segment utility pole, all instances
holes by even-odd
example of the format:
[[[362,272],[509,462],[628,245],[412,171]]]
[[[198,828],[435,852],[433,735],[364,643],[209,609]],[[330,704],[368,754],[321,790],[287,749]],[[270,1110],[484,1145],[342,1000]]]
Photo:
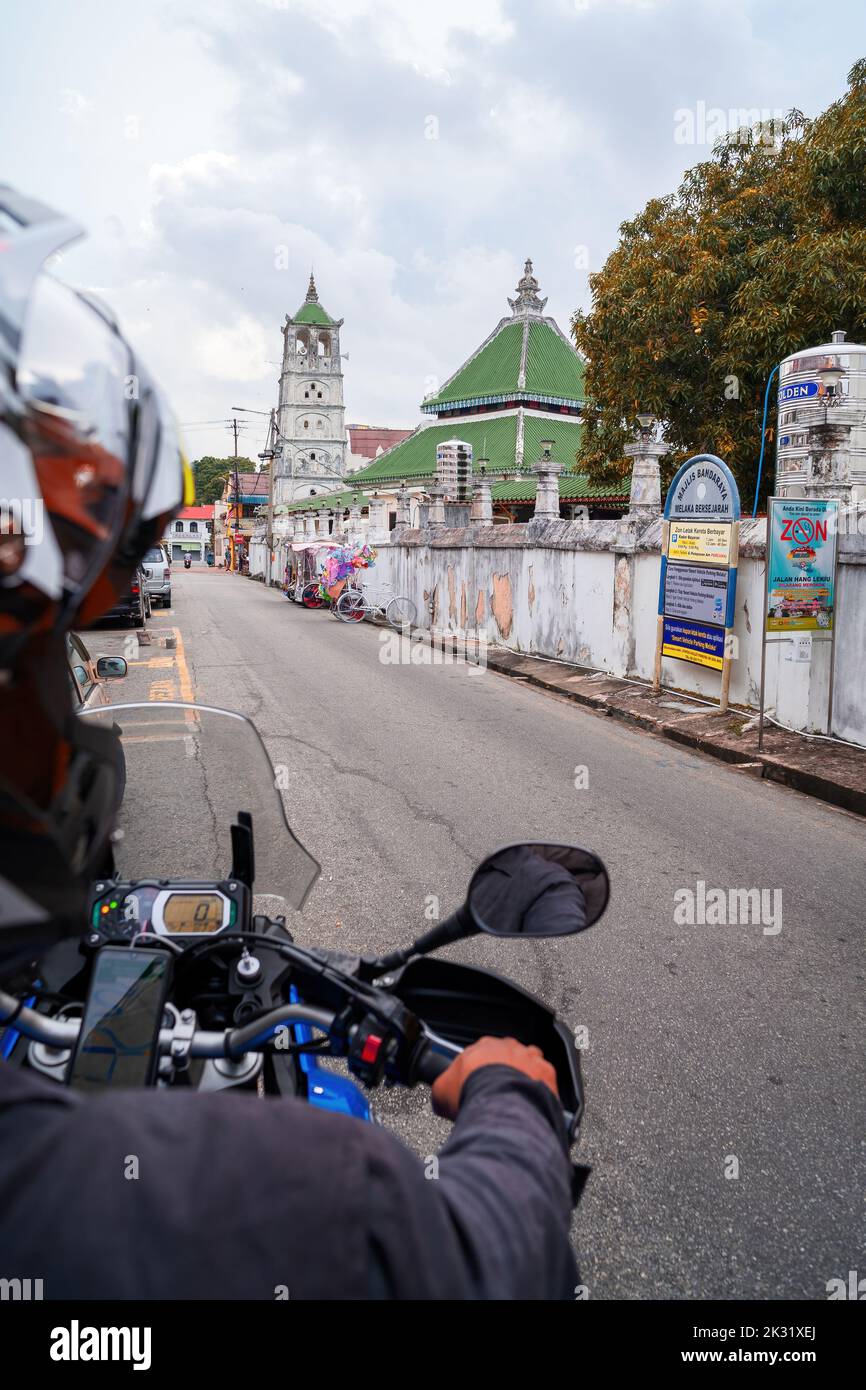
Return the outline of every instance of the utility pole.
[[[272,576],[271,571],[273,543],[274,499],[274,467],[276,451],[276,440],[279,432],[276,422],[276,410],[262,411],[241,407],[231,407],[239,413],[265,415],[269,420],[268,432],[264,450],[257,456],[263,463],[268,462],[268,496],[266,520],[266,545],[267,549],[266,584],[270,584]]]
[[[239,478],[237,465],[238,451],[238,423],[237,418],[233,417],[232,422],[234,441],[234,456],[235,460],[234,471],[234,490],[235,494],[234,519],[231,524],[230,540],[231,566],[232,571],[236,571],[236,542],[235,538],[236,532],[239,528],[240,516],[242,515],[239,497]]]
[[[274,496],[275,446],[275,411],[272,407],[270,418],[268,440],[265,451],[269,458],[268,467],[269,475],[266,531],[267,563],[266,583],[270,585],[272,581]]]

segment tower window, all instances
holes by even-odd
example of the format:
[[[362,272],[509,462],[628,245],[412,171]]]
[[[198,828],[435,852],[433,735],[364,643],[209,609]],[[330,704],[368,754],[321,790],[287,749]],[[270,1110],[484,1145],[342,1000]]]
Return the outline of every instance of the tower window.
[[[311,452],[310,457],[311,460],[315,460],[316,457],[315,452]]]
[[[305,419],[304,424],[304,429],[309,429],[309,421]]]

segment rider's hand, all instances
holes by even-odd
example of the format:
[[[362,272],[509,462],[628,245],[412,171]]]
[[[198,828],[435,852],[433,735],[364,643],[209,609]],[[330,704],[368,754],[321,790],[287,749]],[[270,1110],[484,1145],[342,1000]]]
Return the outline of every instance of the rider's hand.
[[[512,1038],[483,1037],[466,1048],[438,1078],[433,1085],[431,1093],[434,1112],[442,1118],[453,1120],[457,1117],[463,1086],[470,1075],[480,1068],[491,1065],[508,1066],[544,1084],[559,1098],[555,1069],[545,1058],[538,1047],[524,1045]]]

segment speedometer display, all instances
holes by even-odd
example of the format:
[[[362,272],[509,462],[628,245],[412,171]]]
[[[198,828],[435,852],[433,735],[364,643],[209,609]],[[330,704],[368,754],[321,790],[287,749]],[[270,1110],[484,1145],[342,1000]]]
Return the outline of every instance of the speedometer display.
[[[223,923],[223,897],[215,893],[187,893],[173,892],[165,901],[162,914],[165,931],[170,934],[193,933],[212,933],[220,930]]]

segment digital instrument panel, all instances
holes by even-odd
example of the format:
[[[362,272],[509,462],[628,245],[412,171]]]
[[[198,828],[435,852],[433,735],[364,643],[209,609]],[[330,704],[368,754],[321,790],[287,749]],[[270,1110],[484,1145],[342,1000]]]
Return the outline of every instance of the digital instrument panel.
[[[112,884],[108,890],[97,893],[92,900],[91,927],[107,940],[128,940],[144,931],[162,936],[183,938],[214,935],[226,929],[245,926],[249,894],[245,884],[210,884],[139,882]]]

